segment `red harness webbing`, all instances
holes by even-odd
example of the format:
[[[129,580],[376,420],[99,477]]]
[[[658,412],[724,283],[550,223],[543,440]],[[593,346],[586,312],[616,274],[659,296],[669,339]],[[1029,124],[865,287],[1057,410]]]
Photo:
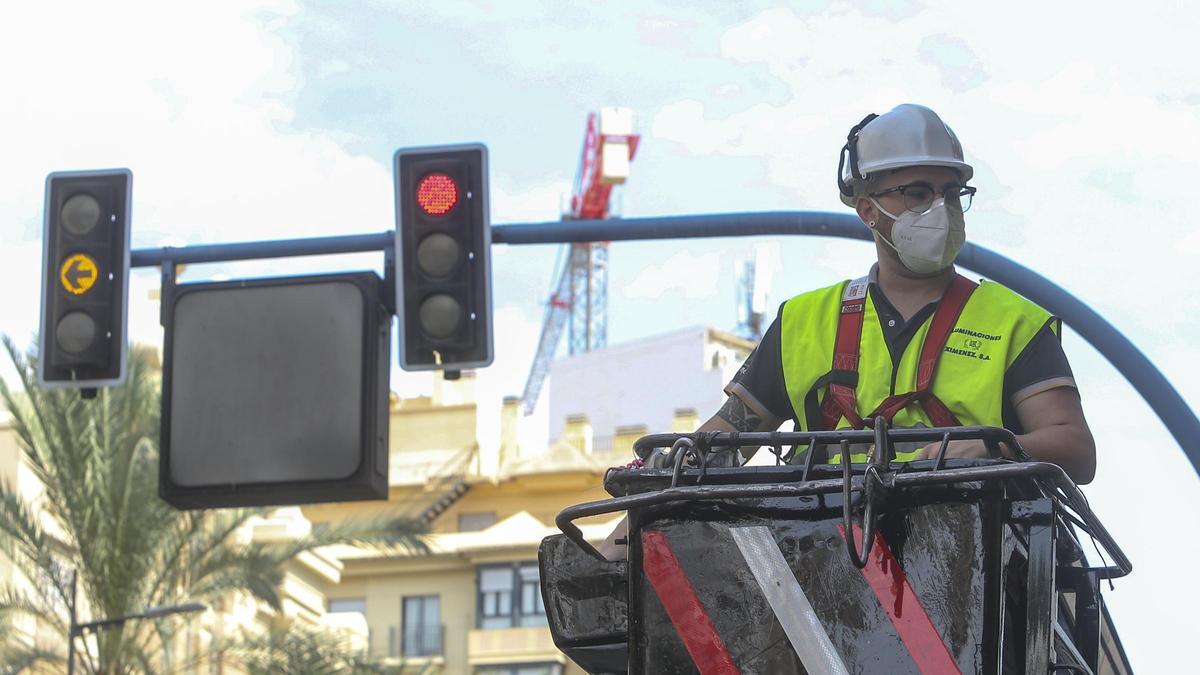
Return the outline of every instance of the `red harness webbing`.
[[[845,417],[855,429],[863,429],[877,416],[881,415],[890,422],[897,413],[911,403],[919,403],[936,427],[960,426],[958,419],[931,391],[931,385],[939,358],[964,307],[977,284],[960,275],[956,274],[937,306],[929,330],[923,343],[917,370],[916,390],[906,394],[890,396],[865,418],[858,415],[855,385],[857,381],[865,303],[867,299],[867,282],[865,278],[850,282],[843,295],[834,350],[833,365],[821,411],[823,430],[834,430],[840,418]]]

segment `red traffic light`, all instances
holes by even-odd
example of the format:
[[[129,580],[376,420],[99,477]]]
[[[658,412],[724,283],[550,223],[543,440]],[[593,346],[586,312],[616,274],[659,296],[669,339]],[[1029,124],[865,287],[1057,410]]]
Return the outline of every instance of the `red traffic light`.
[[[458,188],[453,179],[445,173],[435,172],[427,175],[418,183],[416,197],[417,203],[424,212],[430,215],[444,215],[454,208],[458,200]]]
[[[489,210],[487,150],[481,143],[397,149],[394,155],[394,185],[396,192],[395,267],[395,300],[400,333],[398,356],[404,370],[456,370],[485,367],[492,362],[493,348]]]

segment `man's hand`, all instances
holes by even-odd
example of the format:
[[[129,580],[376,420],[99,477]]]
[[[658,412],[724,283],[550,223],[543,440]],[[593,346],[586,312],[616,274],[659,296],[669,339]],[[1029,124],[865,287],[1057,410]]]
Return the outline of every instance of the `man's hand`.
[[[984,442],[979,439],[973,440],[963,440],[949,441],[945,457],[950,458],[989,458],[990,455]],[[936,459],[942,442],[938,441],[923,447],[921,452],[917,459]]]
[[[731,432],[752,432],[776,430],[782,421],[770,415],[762,415],[743,401],[736,395],[730,394],[725,403],[714,416],[699,427],[698,432],[710,431]],[[758,446],[745,446],[739,449],[742,456],[748,460],[758,450]]]

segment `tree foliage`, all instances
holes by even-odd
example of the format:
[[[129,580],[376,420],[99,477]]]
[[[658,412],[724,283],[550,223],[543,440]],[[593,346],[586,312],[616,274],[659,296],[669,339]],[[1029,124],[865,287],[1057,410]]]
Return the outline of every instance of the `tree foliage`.
[[[403,519],[349,522],[315,531],[306,538],[280,543],[240,543],[234,534],[263,510],[247,509],[179,512],[158,498],[159,374],[153,349],[131,348],[125,384],[101,390],[93,400],[83,400],[75,390],[43,389],[36,385],[36,355],[25,356],[5,337],[4,345],[16,370],[19,390],[0,380],[0,398],[13,417],[13,425],[26,461],[45,490],[35,501],[27,500],[10,485],[0,485],[0,549],[29,583],[0,588],[0,660],[9,673],[27,669],[61,671],[66,659],[66,639],[43,644],[16,630],[20,618],[35,619],[44,633],[67,636],[73,574],[77,574],[81,620],[135,614],[148,608],[200,601],[211,607],[234,594],[242,592],[278,610],[284,564],[302,552],[338,542],[422,550],[418,525]],[[91,648],[77,651],[77,672],[104,673],[168,672],[185,665],[171,663],[182,623],[196,618],[169,617],[153,621],[134,621],[99,633]]]
[[[402,666],[385,666],[371,662],[353,649],[344,635],[315,629],[284,621],[272,625],[268,630],[247,638],[232,650],[249,675],[400,675]]]

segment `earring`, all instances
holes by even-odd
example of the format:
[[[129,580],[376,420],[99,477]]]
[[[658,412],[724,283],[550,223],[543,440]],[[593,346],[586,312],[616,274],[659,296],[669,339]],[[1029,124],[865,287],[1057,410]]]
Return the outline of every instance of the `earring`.
[[[867,223],[869,228],[874,228],[876,224],[874,220],[872,220]]]

